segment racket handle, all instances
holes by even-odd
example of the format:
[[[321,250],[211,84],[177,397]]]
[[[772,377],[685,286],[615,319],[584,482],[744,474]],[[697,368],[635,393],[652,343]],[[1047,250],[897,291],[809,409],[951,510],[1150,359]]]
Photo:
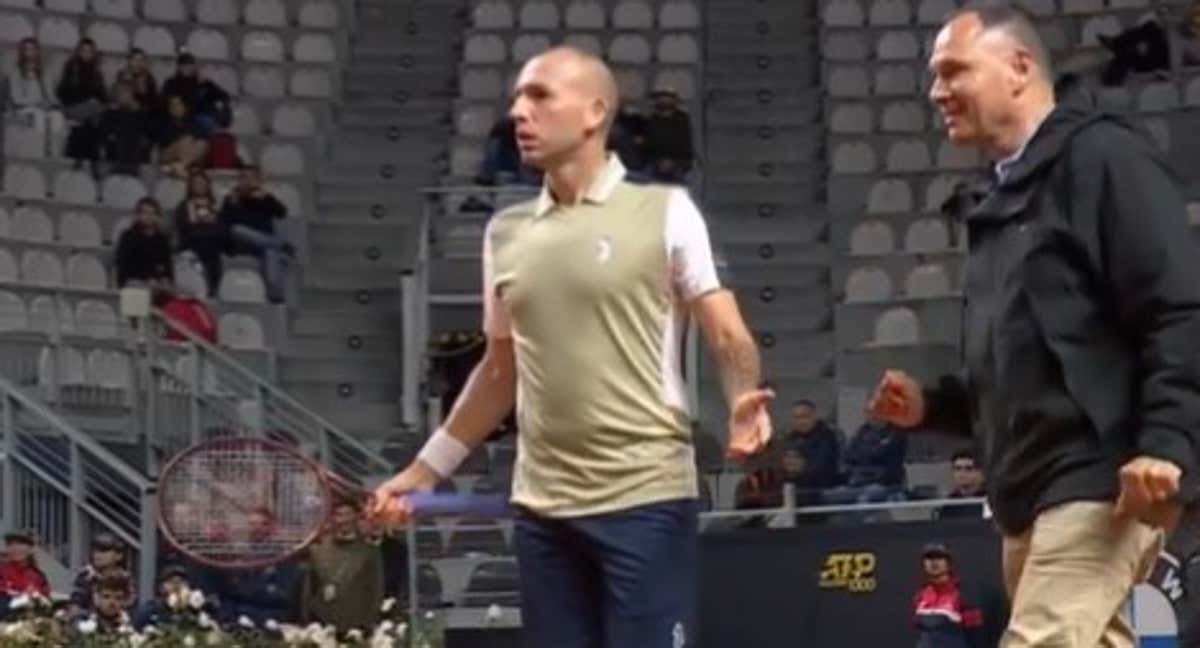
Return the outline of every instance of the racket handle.
[[[488,516],[503,516],[509,512],[509,504],[506,496],[500,495],[486,495],[455,493],[448,494],[442,493],[419,492],[408,495],[409,499],[418,515],[462,515],[466,514]]]

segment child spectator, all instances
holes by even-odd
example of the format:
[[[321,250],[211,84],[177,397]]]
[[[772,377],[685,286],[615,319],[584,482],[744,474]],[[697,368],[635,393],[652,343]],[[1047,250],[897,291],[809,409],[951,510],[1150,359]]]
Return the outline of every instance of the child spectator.
[[[132,581],[127,571],[121,570],[97,579],[93,587],[93,594],[90,611],[81,613],[74,618],[71,628],[74,639],[70,645],[110,645],[104,638],[118,635],[122,626],[128,622],[127,609],[132,601]],[[95,625],[90,631],[85,631],[83,625]]]
[[[148,66],[146,54],[141,48],[133,48],[127,58],[126,66],[117,73],[116,84],[127,83],[132,87],[134,98],[139,108],[145,111],[148,117],[157,114],[159,110],[159,96],[157,83]]]
[[[163,172],[178,177],[185,177],[190,169],[200,166],[206,155],[208,146],[203,130],[190,113],[186,102],[178,95],[169,95],[166,100],[167,114],[160,126],[158,135],[159,155],[159,163]]]
[[[239,172],[237,187],[227,196],[220,210],[220,219],[229,232],[234,254],[250,254],[259,258],[270,301],[274,303],[283,303],[285,295],[285,272],[288,258],[294,255],[293,246],[277,234],[275,222],[286,218],[287,208],[273,195],[264,189],[260,168],[253,165],[244,165]]]
[[[164,97],[176,96],[182,98],[188,113],[194,117],[200,130],[200,134],[206,138],[220,127],[226,127],[232,122],[232,113],[229,94],[217,84],[201,75],[194,56],[189,53],[183,53],[178,57],[176,74],[165,82],[161,92]]]
[[[122,233],[117,243],[115,255],[118,287],[123,287],[132,280],[158,286],[169,285],[173,279],[173,266],[170,241],[163,228],[161,209],[155,198],[145,197],[136,202],[136,221]]]
[[[73,124],[67,139],[66,156],[76,161],[76,168],[80,168],[84,161],[91,162],[94,173],[99,155],[100,141],[99,121],[108,100],[106,86],[101,70],[98,53],[92,40],[84,37],[78,44],[72,57],[65,64],[57,88],[56,93],[65,115]]]
[[[76,612],[90,610],[94,603],[95,585],[99,580],[112,576],[119,576],[125,573],[125,549],[123,543],[110,533],[101,533],[96,535],[91,544],[91,561],[76,576],[70,602]]]
[[[179,327],[214,345],[218,342],[216,318],[201,298],[203,291],[194,286],[185,286],[186,282],[181,282],[176,291],[162,290],[154,292],[154,305],[161,310],[164,316]],[[164,335],[167,341],[182,342],[187,340],[187,336],[175,328],[168,327]]]
[[[222,255],[229,250],[229,232],[218,217],[211,182],[207,174],[197,169],[188,176],[186,197],[175,210],[175,227],[178,238],[178,249],[192,252],[203,266],[210,297],[217,291],[222,273]]]
[[[138,176],[140,165],[150,162],[151,134],[147,113],[137,102],[133,85],[127,81],[119,81],[114,88],[117,106],[105,111],[101,121],[101,131],[107,160],[113,173]]]
[[[28,530],[11,531],[4,536],[5,544],[5,558],[0,563],[0,593],[10,599],[14,596],[36,594],[47,598],[50,592],[47,578],[38,565],[34,552],[35,544],[35,534]],[[9,608],[5,604],[4,609]]]
[[[53,101],[54,94],[50,89],[43,71],[40,46],[35,38],[24,38],[19,42],[16,67],[6,79],[7,99],[0,107],[6,114],[6,122],[15,128],[6,129],[5,154],[10,155],[19,151],[34,153],[35,157],[45,156],[48,129],[47,122],[48,113]]]
[[[133,616],[133,625],[139,632],[151,625],[159,625],[170,622],[175,612],[170,604],[170,600],[173,595],[177,597],[186,595],[190,589],[190,580],[186,569],[178,565],[171,564],[164,567],[159,573],[156,597],[140,605]],[[180,604],[176,602],[176,609]]]

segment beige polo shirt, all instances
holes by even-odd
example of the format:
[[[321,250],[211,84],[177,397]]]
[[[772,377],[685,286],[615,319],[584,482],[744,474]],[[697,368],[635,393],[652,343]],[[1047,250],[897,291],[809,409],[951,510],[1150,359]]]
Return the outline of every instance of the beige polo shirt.
[[[577,205],[558,204],[545,187],[539,197],[496,213],[487,227],[483,253],[484,328],[490,336],[513,338],[517,370],[518,450],[512,501],[541,515],[561,517],[600,514],[662,501],[696,497],[697,483],[685,385],[681,373],[681,337],[686,327],[688,302],[720,287],[703,218],[684,189],[657,185],[636,185],[625,181],[625,169],[615,155]]]

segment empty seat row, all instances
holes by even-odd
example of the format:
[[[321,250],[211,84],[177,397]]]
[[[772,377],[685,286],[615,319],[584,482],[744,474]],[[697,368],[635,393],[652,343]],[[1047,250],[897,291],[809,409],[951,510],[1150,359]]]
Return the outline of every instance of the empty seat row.
[[[107,273],[103,264],[96,255],[84,253],[75,253],[68,256],[65,265],[59,255],[43,249],[26,250],[22,255],[19,265],[13,253],[4,248],[0,248],[0,282],[11,283],[24,283],[41,286],[59,287],[64,286],[85,290],[104,290],[108,288]]]
[[[872,342],[873,346],[912,346],[922,344],[924,337],[922,333],[922,323],[916,312],[911,308],[903,306],[897,306],[886,310],[877,317],[874,327],[874,337]]]
[[[955,293],[949,274],[941,264],[921,264],[909,271],[905,279],[902,293],[897,292],[888,273],[882,269],[874,266],[868,266],[857,268],[847,276],[845,287],[845,303],[866,303],[891,301],[899,297],[910,299],[937,299],[951,296]]]
[[[898,133],[921,133],[937,128],[928,102],[917,100],[894,100],[882,104],[878,109],[869,102],[843,102],[835,106],[829,118],[829,129],[832,133],[845,134],[864,134],[873,132]]]
[[[983,159],[976,149],[955,146],[948,140],[942,140],[936,150],[936,159],[931,155],[930,146],[922,138],[910,138],[891,142],[885,149],[868,140],[860,140],[838,144],[833,150],[830,161],[831,171],[838,174],[865,174],[883,171],[890,173],[921,172],[934,168],[951,170],[977,168],[983,165]]]
[[[17,294],[6,290],[0,292],[0,332],[37,332],[49,335],[77,335],[101,339],[111,339],[120,336],[120,323],[115,308],[104,301],[88,298],[79,300],[73,308],[67,300],[46,295],[39,295],[31,299],[28,304]]]
[[[904,252],[916,254],[927,254],[945,252],[952,248],[950,233],[944,220],[936,218],[921,218],[911,223],[905,233],[903,247]],[[849,254],[866,256],[890,254],[897,250],[894,229],[884,221],[871,219],[860,223],[851,231],[849,239]]]
[[[687,68],[669,67],[653,70],[625,67],[616,67],[613,71],[617,81],[621,97],[627,100],[638,100],[646,97],[650,90],[670,89],[677,93],[685,100],[693,99],[696,95],[698,82],[694,71]],[[460,97],[469,100],[507,102],[508,90],[516,74],[516,69],[487,67],[466,68],[460,79]]]
[[[826,87],[829,95],[836,98],[865,98],[871,96],[911,96],[923,93],[927,88],[923,66],[918,64],[889,63],[871,67],[860,65],[837,65],[829,71]]]
[[[302,27],[317,29],[335,29],[340,23],[340,13],[336,0],[303,0],[294,10],[293,15],[289,16],[288,7],[297,5],[280,0],[196,0],[190,3],[183,0],[57,0],[0,0],[0,6],[73,14],[92,14],[108,18],[131,20],[140,18],[148,21],[178,23],[194,20],[203,24],[220,25],[233,25],[241,23],[252,26],[285,27],[293,22]]]
[[[914,198],[914,182],[905,179],[893,178],[883,178],[876,181],[869,187],[866,196],[866,214],[911,213],[918,210],[926,212],[939,212],[946,201],[954,192],[959,184],[969,182],[968,176],[956,174],[941,174],[929,180],[925,187],[925,198],[923,206],[916,206]]]
[[[696,64],[701,60],[700,45],[692,34],[673,33],[661,36],[654,46],[644,35],[633,33],[622,33],[614,35],[605,47],[599,36],[585,33],[567,34],[559,41],[605,58],[615,64],[645,65],[655,61],[668,64]],[[537,33],[522,34],[513,39],[510,45],[501,35],[486,33],[472,35],[465,43],[463,59],[468,64],[495,65],[510,61],[520,63],[554,46],[556,42],[550,35]]]
[[[318,128],[317,119],[310,108],[302,105],[284,104],[276,107],[271,114],[269,123],[265,123],[260,116],[260,111],[251,103],[239,102],[232,108],[232,118],[231,131],[239,135],[254,135],[265,133],[278,137],[309,137],[315,134]]]
[[[546,0],[528,0],[515,9],[512,4],[499,0],[487,0],[477,4],[472,12],[473,24],[476,29],[510,29],[514,27],[529,30],[558,29],[561,25],[573,29],[601,29],[605,28],[649,30],[657,26],[663,29],[698,29],[701,22],[700,9],[693,0],[669,0],[663,3],[656,14],[652,5],[644,0],[623,0],[619,2],[602,3],[595,0],[573,0],[560,9],[560,4]]]
[[[48,243],[56,241],[64,245],[74,247],[98,247],[103,245],[103,238],[98,221],[90,214],[80,211],[67,211],[62,214],[56,237],[55,227],[51,217],[42,209],[35,205],[19,205],[10,212],[0,205],[0,238],[23,240],[33,242]]]
[[[109,389],[128,389],[132,385],[130,360],[127,354],[120,351],[101,349],[93,349],[85,355],[81,350],[67,346],[54,348],[48,346],[43,348],[39,356],[38,371],[38,384],[45,389],[53,385],[61,387],[88,386]]]
[[[856,0],[832,0],[825,4],[821,14],[824,25],[834,27],[854,27],[866,25],[881,26],[897,26],[915,23],[923,25],[938,25],[952,12],[958,8],[958,3],[953,0],[871,0],[863,2]],[[1043,16],[1103,13],[1101,12],[1151,8],[1151,0],[1017,0],[1016,4],[1023,7],[1034,15]]]

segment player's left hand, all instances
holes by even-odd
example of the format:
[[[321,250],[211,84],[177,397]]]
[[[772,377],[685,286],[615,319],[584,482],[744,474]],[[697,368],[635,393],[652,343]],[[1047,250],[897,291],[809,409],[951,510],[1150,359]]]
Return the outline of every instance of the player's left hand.
[[[1149,525],[1162,528],[1171,528],[1180,515],[1181,506],[1172,499],[1179,492],[1182,469],[1170,461],[1148,456],[1137,456],[1123,465],[1119,471],[1120,491],[1115,510],[1118,517],[1137,519]]]
[[[737,461],[743,461],[764,448],[770,439],[772,432],[772,426],[766,407],[775,395],[771,389],[760,389],[741,394],[732,404],[729,422],[729,442],[726,453],[727,458]]]

